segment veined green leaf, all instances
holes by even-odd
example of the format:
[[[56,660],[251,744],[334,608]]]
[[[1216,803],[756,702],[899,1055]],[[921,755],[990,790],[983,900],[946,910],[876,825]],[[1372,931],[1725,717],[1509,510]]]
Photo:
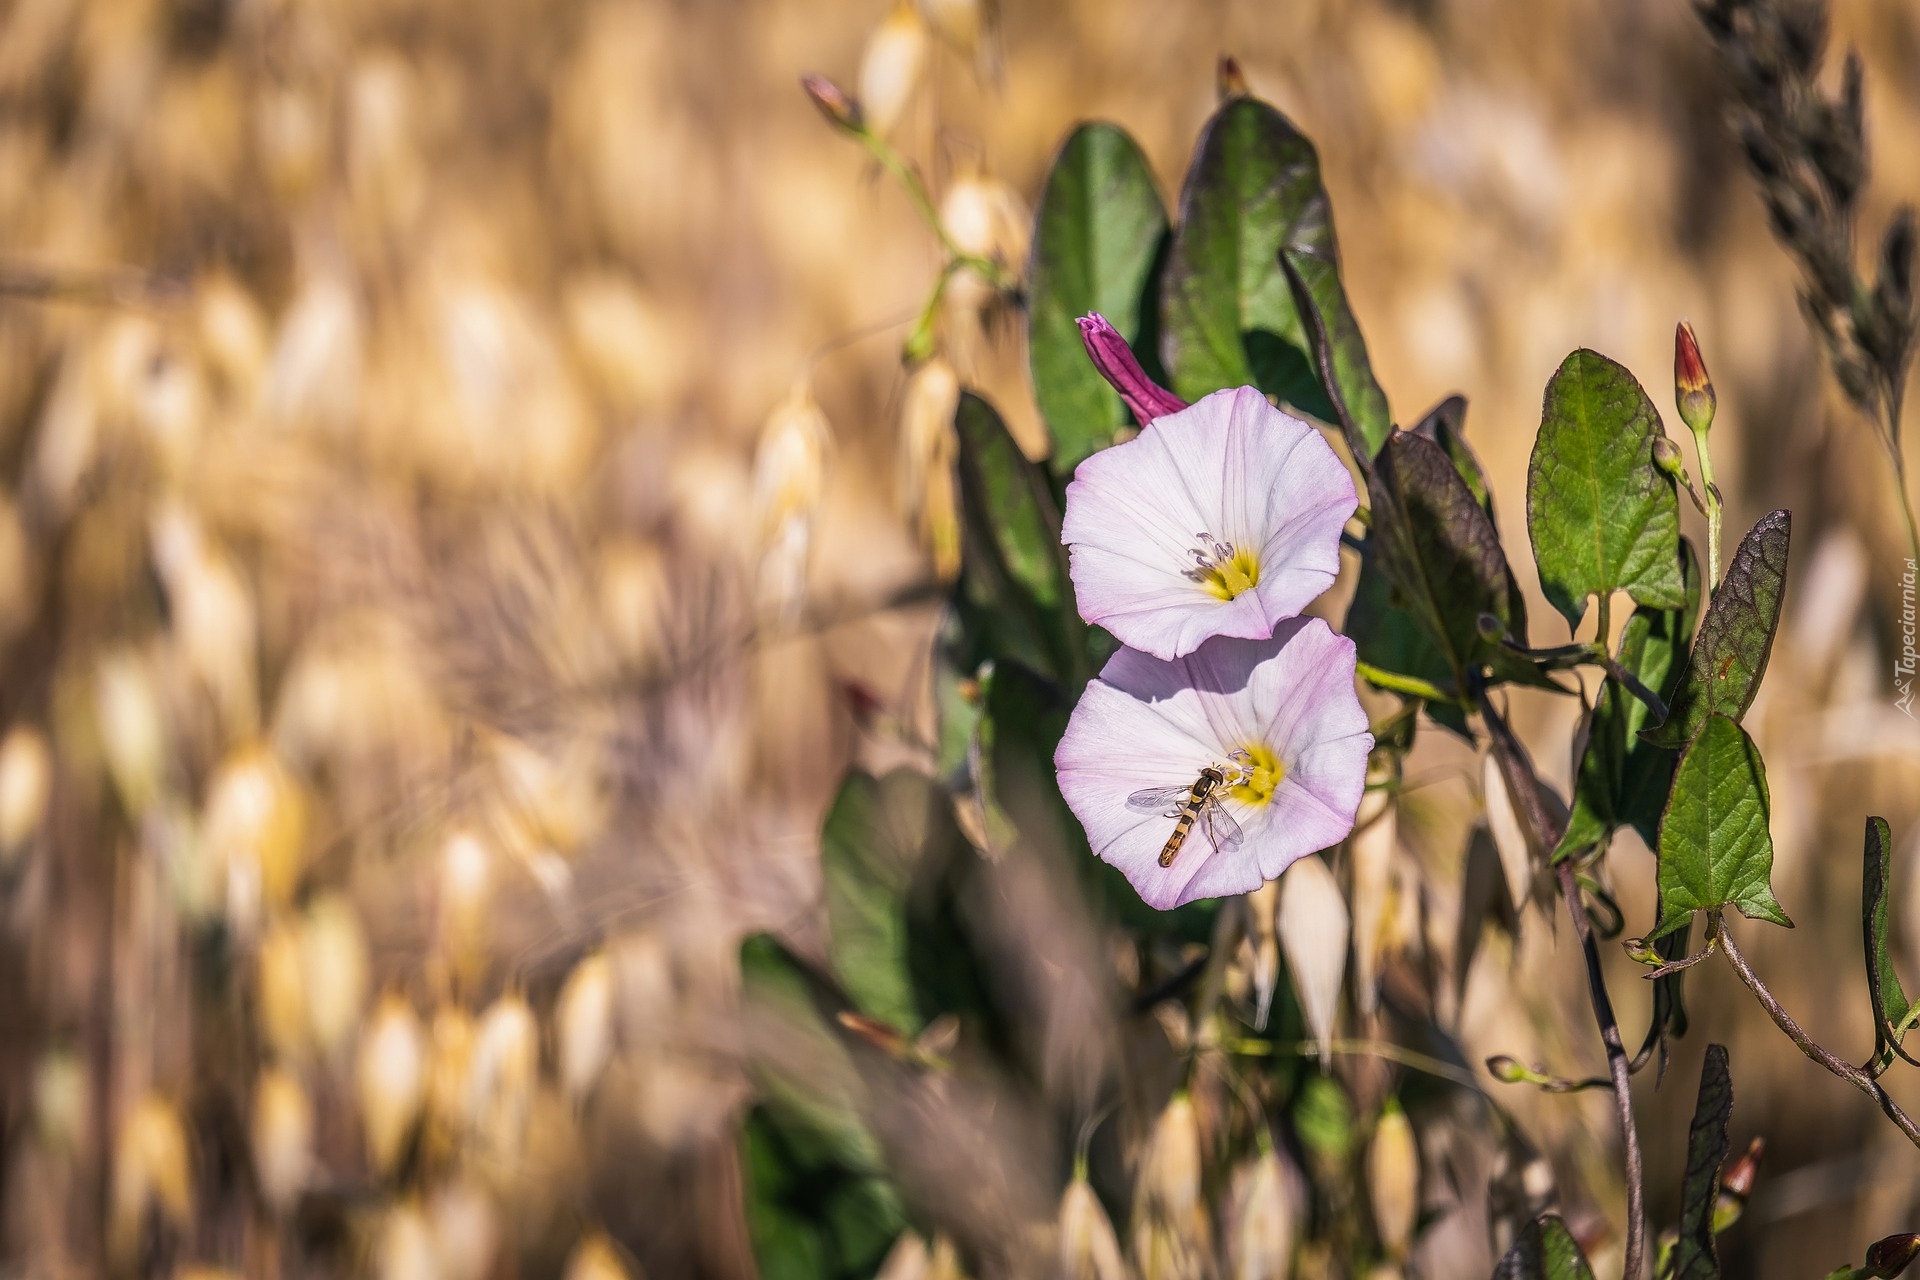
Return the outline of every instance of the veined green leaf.
[[[1667,1275],[1673,1280],[1715,1280],[1719,1274],[1713,1215],[1719,1188],[1720,1171],[1729,1150],[1728,1126],[1734,1101],[1725,1047],[1718,1044],[1709,1044],[1705,1057],[1696,1108],[1689,1132],[1687,1164],[1683,1182],[1681,1219]]]
[[[957,838],[949,800],[930,777],[903,768],[878,779],[859,770],[848,775],[826,819],[822,837],[822,859],[829,927],[829,953],[841,983],[860,1012],[911,1036],[920,1030],[925,1020],[916,1000],[910,964],[910,894],[916,873],[931,847],[942,856]]]
[[[1583,1253],[1560,1217],[1550,1214],[1529,1222],[1496,1267],[1492,1280],[1593,1280],[1593,1273]]]
[[[963,395],[956,414],[963,541],[962,571],[957,600],[973,651],[964,655],[971,664],[994,658],[1012,658],[1062,679],[1073,679],[1085,665],[1085,627],[1075,614],[1065,552],[1060,543],[1060,513],[1045,469],[1026,458],[991,405],[970,393]]]
[[[1662,725],[1643,731],[1647,741],[1677,749],[1692,738],[1711,715],[1720,714],[1737,721],[1752,703],[1765,671],[1784,600],[1791,528],[1791,512],[1778,509],[1758,522],[1738,547],[1719,586],[1714,590],[1684,675],[1669,702],[1669,716]]]
[[[1676,930],[1697,911],[1733,906],[1749,917],[1792,927],[1769,887],[1773,850],[1769,828],[1770,802],[1763,762],[1753,741],[1737,723],[1723,715],[1712,715],[1680,760],[1659,830],[1657,879],[1663,914],[1653,938]]]
[[[1607,844],[1616,829],[1631,824],[1651,848],[1657,843],[1659,822],[1670,789],[1676,753],[1637,737],[1650,715],[1647,705],[1610,676],[1603,683],[1589,719],[1568,828],[1554,854],[1556,860]],[[1638,607],[1623,628],[1616,656],[1620,666],[1663,699],[1669,696],[1683,674],[1701,590],[1699,565],[1690,543],[1681,539],[1679,560],[1686,601],[1678,610]]]
[[[1158,362],[1149,331],[1157,327],[1158,298],[1147,296],[1155,263],[1168,233],[1168,220],[1150,168],[1135,142],[1117,126],[1098,122],[1080,125],[1063,145],[1049,174],[1036,219],[1029,279],[1029,353],[1035,396],[1053,441],[1052,468],[1068,475],[1083,458],[1111,443],[1117,430],[1132,424],[1127,409],[1087,358],[1076,320],[1098,311],[1126,337],[1151,371]]]
[[[1884,818],[1868,817],[1866,825],[1863,877],[1863,929],[1867,978],[1876,1026],[1877,1055],[1890,1051],[1919,1066],[1900,1046],[1915,1008],[1906,995],[1888,950],[1888,898],[1893,850],[1890,826]]]
[[[1624,367],[1584,348],[1568,356],[1547,387],[1542,420],[1528,471],[1527,522],[1544,595],[1576,630],[1592,596],[1625,589],[1639,605],[1679,609],[1684,602],[1684,586],[1677,571],[1678,503],[1674,482],[1653,465],[1653,443],[1663,432],[1658,413],[1639,384]]]
[[[1434,442],[1411,432],[1395,432],[1378,454],[1369,487],[1373,524],[1369,555],[1377,556],[1400,601],[1447,662],[1455,690],[1468,688],[1468,675],[1491,644],[1479,631],[1480,614],[1492,614],[1504,624],[1509,615],[1506,560],[1493,525],[1447,454]]]
[[[1176,392],[1191,402],[1222,388],[1251,384],[1324,421],[1336,418],[1308,354],[1308,339],[1277,256],[1284,246],[1315,252],[1329,262],[1337,260],[1328,202],[1313,145],[1272,106],[1251,97],[1237,97],[1223,105],[1206,126],[1182,192],[1179,225],[1170,254],[1162,298],[1163,352]]]
[[[1365,343],[1346,297],[1335,260],[1315,250],[1282,246],[1279,257],[1291,288],[1294,305],[1304,325],[1309,351],[1327,399],[1355,457],[1366,467],[1393,430],[1388,402],[1371,369]]]

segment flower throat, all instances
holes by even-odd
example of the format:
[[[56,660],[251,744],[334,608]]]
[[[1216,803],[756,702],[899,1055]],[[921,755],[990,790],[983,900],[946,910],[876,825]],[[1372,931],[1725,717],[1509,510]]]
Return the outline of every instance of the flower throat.
[[[1222,601],[1229,601],[1259,584],[1259,563],[1251,552],[1238,550],[1232,543],[1219,540],[1207,532],[1196,534],[1198,545],[1189,550],[1196,566],[1184,571],[1184,576],[1202,586]]]

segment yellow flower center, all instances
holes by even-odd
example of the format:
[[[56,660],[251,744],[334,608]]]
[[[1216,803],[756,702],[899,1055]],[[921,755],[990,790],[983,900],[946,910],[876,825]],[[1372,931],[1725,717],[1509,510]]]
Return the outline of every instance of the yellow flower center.
[[[1269,802],[1286,774],[1285,765],[1268,745],[1256,743],[1248,745],[1233,753],[1233,759],[1239,767],[1239,777],[1230,785],[1229,794],[1236,800],[1248,805],[1263,805]]]
[[[1206,533],[1197,534],[1198,544],[1190,552],[1196,567],[1185,571],[1185,576],[1201,585],[1222,601],[1229,601],[1258,585],[1260,571],[1257,558],[1252,552],[1238,549],[1231,543],[1221,541]]]

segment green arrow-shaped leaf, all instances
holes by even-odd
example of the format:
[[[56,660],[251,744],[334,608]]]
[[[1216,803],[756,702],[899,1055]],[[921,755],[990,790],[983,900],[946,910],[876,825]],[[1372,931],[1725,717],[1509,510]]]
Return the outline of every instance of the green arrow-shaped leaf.
[[[1737,722],[1718,714],[1711,716],[1680,760],[1658,835],[1658,886],[1663,914],[1653,937],[1669,934],[1691,920],[1692,912],[1733,906],[1749,917],[1792,927],[1769,887],[1773,850],[1769,828],[1770,802],[1763,762],[1756,746]]]
[[[1052,469],[1065,476],[1085,457],[1112,442],[1116,431],[1132,424],[1124,405],[1087,358],[1075,320],[1094,311],[1104,315],[1150,365],[1157,363],[1149,329],[1157,319],[1157,299],[1145,296],[1169,225],[1150,167],[1134,141],[1123,130],[1106,123],[1087,123],[1075,130],[1061,149],[1048,176],[1036,220],[1029,278],[1029,355],[1036,399],[1053,440]]]
[[[1274,107],[1251,97],[1238,97],[1223,105],[1205,127],[1182,191],[1179,226],[1170,254],[1162,297],[1163,353],[1177,393],[1191,402],[1222,388],[1251,384],[1326,422],[1336,419],[1308,354],[1308,339],[1277,256],[1284,246],[1316,252],[1329,262],[1337,260],[1328,202],[1313,145]]]
[[[1593,1280],[1593,1273],[1584,1255],[1562,1219],[1550,1214],[1529,1222],[1496,1266],[1492,1280]]]
[[[1656,843],[1658,822],[1669,792],[1676,757],[1672,750],[1639,740],[1638,735],[1650,715],[1647,705],[1611,676],[1604,681],[1590,717],[1568,827],[1555,854],[1555,860],[1604,845],[1619,827],[1633,825],[1650,847]],[[1682,538],[1679,557],[1686,596],[1686,605],[1673,611],[1639,606],[1623,629],[1616,658],[1621,667],[1662,698],[1667,698],[1682,676],[1699,601],[1701,576],[1692,545]]]
[[[917,1033],[925,1021],[916,994],[912,965],[913,887],[917,873],[932,859],[944,860],[961,839],[952,816],[951,802],[930,777],[903,768],[878,779],[859,770],[848,775],[827,816],[822,835],[822,861],[830,935],[827,948],[837,976],[858,1010],[908,1035]]]
[[[972,664],[991,658],[1013,658],[1064,680],[1072,677],[1085,662],[1085,630],[1074,609],[1065,553],[1060,543],[1060,516],[1045,469],[1026,458],[991,405],[971,393],[962,396],[956,415],[963,536],[962,572],[957,595],[965,629],[978,651],[964,655]]]
[[[1784,600],[1791,528],[1791,512],[1778,509],[1758,522],[1738,547],[1720,585],[1715,588],[1684,676],[1670,700],[1670,714],[1662,725],[1643,732],[1647,741],[1675,749],[1691,739],[1711,715],[1720,714],[1738,720],[1752,703],[1764,674]]]
[[[1507,597],[1507,563],[1495,528],[1446,453],[1433,441],[1410,432],[1394,432],[1379,453],[1369,487],[1374,530],[1370,545],[1397,596],[1449,665],[1454,690],[1468,689],[1467,675],[1490,645],[1479,629],[1479,615],[1489,613],[1506,623],[1510,613]]]
[[[1576,630],[1591,596],[1625,589],[1639,605],[1678,609],[1684,602],[1684,587],[1677,570],[1678,504],[1674,483],[1652,463],[1653,440],[1664,433],[1658,413],[1638,383],[1624,367],[1590,350],[1578,350],[1567,357],[1549,384],[1528,475],[1527,522],[1544,595]]]
[[[1366,464],[1385,442],[1393,427],[1387,400],[1373,373],[1363,338],[1349,306],[1339,274],[1337,262],[1317,250],[1282,247],[1279,261],[1286,274],[1296,310],[1303,320],[1309,348],[1324,393],[1355,457]]]
[[[1666,1274],[1672,1280],[1714,1280],[1719,1274],[1713,1216],[1719,1189],[1720,1171],[1729,1149],[1727,1128],[1731,1115],[1733,1099],[1726,1049],[1718,1044],[1710,1044],[1705,1055],[1696,1109],[1689,1131],[1687,1164],[1682,1187],[1682,1209],[1677,1238]]]
[[[1876,1057],[1891,1050],[1910,1063],[1919,1064],[1900,1046],[1915,1007],[1907,997],[1888,951],[1888,902],[1892,857],[1892,838],[1889,824],[1881,817],[1869,817],[1866,824],[1863,876],[1863,927],[1867,979],[1875,1020],[1877,1042]]]

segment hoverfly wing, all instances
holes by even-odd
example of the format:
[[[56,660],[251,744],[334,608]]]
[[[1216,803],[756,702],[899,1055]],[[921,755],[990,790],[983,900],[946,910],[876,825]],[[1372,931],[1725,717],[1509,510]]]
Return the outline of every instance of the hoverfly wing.
[[[1143,789],[1132,794],[1126,799],[1126,807],[1131,810],[1171,817],[1176,816],[1192,789],[1188,784],[1168,787]],[[1175,807],[1173,812],[1166,812],[1170,805]]]
[[[1201,815],[1202,823],[1209,839],[1216,851],[1229,852],[1237,848],[1243,843],[1244,833],[1239,824],[1216,798],[1210,798]]]

